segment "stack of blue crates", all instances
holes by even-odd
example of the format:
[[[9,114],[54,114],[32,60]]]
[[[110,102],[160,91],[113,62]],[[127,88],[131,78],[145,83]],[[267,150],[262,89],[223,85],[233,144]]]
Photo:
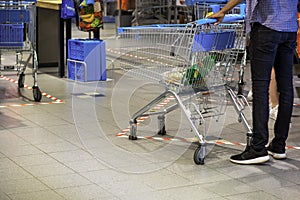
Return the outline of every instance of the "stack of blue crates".
[[[101,40],[85,39],[69,39],[68,42],[68,78],[74,80],[82,82],[99,81],[106,81],[106,54],[105,41]]]
[[[22,47],[23,45],[24,38],[23,31],[24,25],[22,24],[0,24],[0,47]]]

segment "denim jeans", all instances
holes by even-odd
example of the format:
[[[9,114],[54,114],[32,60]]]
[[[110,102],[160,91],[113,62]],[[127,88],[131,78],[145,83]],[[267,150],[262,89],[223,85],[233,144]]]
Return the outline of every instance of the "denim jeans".
[[[279,32],[268,28],[258,23],[254,23],[251,30],[249,47],[251,70],[253,101],[253,110],[252,114],[253,122],[253,137],[251,143],[254,149],[262,149],[268,144],[269,134],[268,130],[269,110],[269,87],[272,67],[274,66],[279,96],[278,116],[275,122],[274,131],[274,138],[271,143],[274,151],[279,152],[285,152],[286,140],[288,136],[290,122],[292,113],[294,96],[293,85],[293,54],[296,47],[296,32]]]

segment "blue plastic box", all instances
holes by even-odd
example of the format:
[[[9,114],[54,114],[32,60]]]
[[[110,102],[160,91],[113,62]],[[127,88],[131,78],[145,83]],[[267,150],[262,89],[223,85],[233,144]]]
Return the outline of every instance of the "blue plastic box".
[[[79,39],[70,39],[68,42],[69,45],[68,58],[73,59],[68,61],[68,79],[74,80],[82,82],[99,81],[106,81],[106,52],[105,41],[101,40]]]
[[[206,33],[202,32],[194,36],[194,43],[192,49],[193,52],[198,52],[216,50],[220,50],[229,49],[234,47],[235,38],[236,34],[234,31],[226,31],[222,32],[216,32]]]
[[[29,23],[30,21],[30,11],[27,9],[23,9],[24,8],[20,9],[0,9],[0,23]]]
[[[101,43],[101,40],[80,39],[79,39],[72,39],[68,40],[68,58],[71,59],[77,60],[84,61],[91,51]]]
[[[23,43],[24,37],[23,32],[24,34],[23,28],[24,30],[24,25],[22,24],[0,24],[0,46],[8,47],[10,46],[19,47],[17,46],[21,47],[25,44]]]

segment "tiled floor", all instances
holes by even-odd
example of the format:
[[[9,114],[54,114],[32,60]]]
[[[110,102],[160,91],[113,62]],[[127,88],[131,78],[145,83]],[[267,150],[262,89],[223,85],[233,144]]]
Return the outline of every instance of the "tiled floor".
[[[144,137],[136,141],[129,140],[120,133],[128,133],[127,129],[130,116],[162,91],[161,86],[145,84],[139,87],[139,78],[122,77],[119,70],[112,71],[111,61],[107,60],[109,81],[103,82],[80,83],[63,78],[57,78],[52,68],[41,69],[38,78],[40,89],[52,97],[44,95],[40,103],[33,103],[31,91],[25,88],[20,91],[22,96],[18,93],[17,84],[5,79],[5,77],[16,79],[16,73],[3,73],[4,77],[0,77],[0,199],[57,200],[64,199],[77,200],[95,199],[99,200],[126,199],[166,199],[170,200],[201,199],[234,199],[299,199],[300,195],[300,153],[300,140],[299,136],[300,122],[299,94],[296,93],[295,104],[287,150],[288,160],[278,161],[273,159],[262,165],[243,166],[232,164],[228,158],[244,149],[243,144],[246,140],[244,126],[238,122],[238,117],[230,103],[220,123],[210,122],[209,127],[213,132],[213,128],[221,128],[220,138],[224,139],[223,143],[213,145],[213,137],[208,145],[209,153],[205,160],[205,165],[194,165],[193,156],[197,144],[177,138],[189,139],[195,137],[186,121],[178,110],[167,115],[165,140],[158,140],[162,137],[156,136],[157,124],[156,116],[145,120],[138,126],[138,136]],[[108,49],[116,41],[114,25],[108,24],[106,29],[101,32],[101,36],[106,42]],[[74,28],[73,37],[87,37],[86,33],[79,32]],[[31,85],[30,70],[26,77],[26,84]],[[295,87],[300,86],[300,80],[295,77]],[[270,120],[271,137],[274,121]],[[249,110],[245,110],[246,116],[250,115]],[[127,91],[131,85],[134,91]]]

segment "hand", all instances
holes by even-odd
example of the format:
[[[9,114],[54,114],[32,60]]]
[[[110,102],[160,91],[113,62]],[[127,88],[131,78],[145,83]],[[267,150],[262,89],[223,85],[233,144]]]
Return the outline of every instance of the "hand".
[[[216,20],[218,21],[213,24],[216,25],[220,24],[223,20],[225,16],[225,14],[224,13],[220,11],[221,12],[218,12],[214,14],[207,16],[207,18],[211,18],[218,19]]]

